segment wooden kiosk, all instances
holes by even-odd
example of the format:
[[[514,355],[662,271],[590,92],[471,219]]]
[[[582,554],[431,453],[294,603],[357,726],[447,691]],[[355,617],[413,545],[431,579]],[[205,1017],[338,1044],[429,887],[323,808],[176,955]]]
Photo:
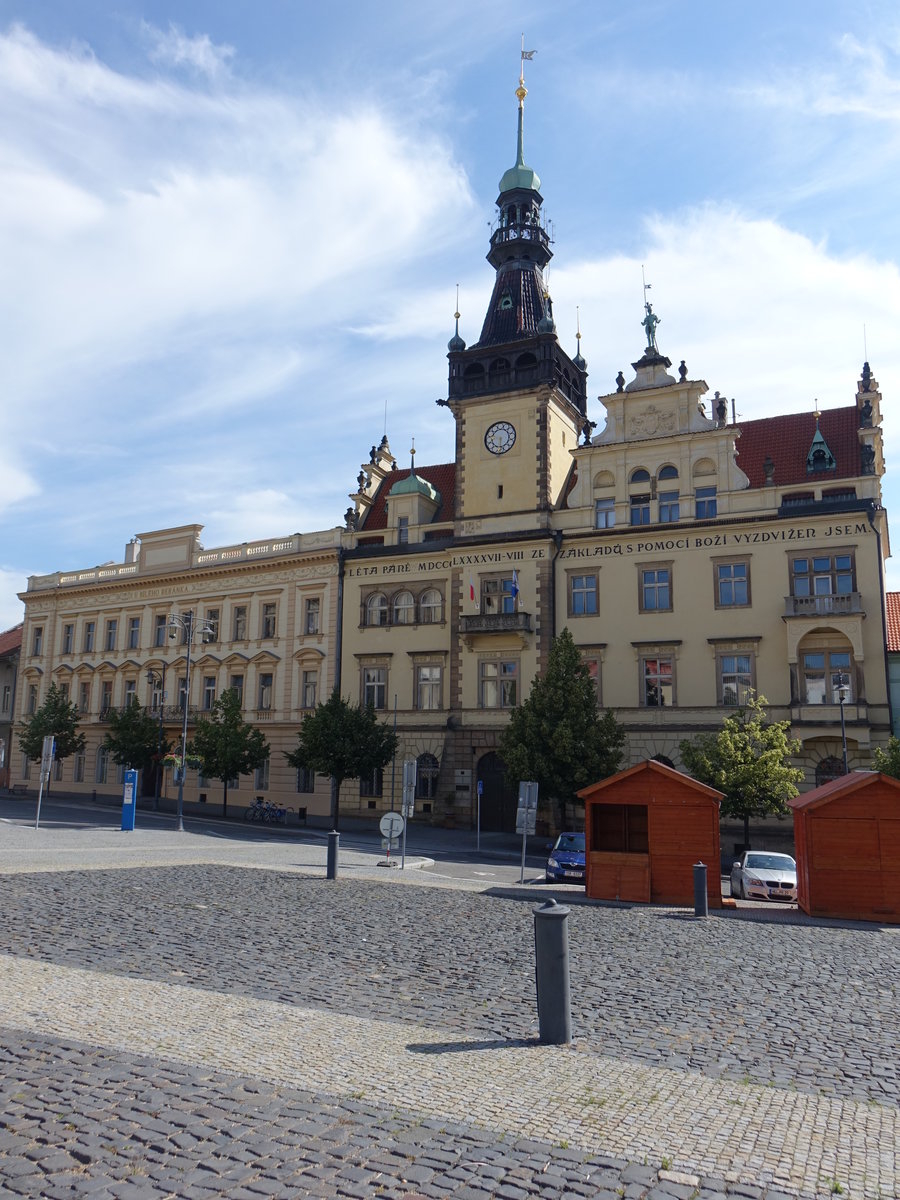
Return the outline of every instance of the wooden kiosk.
[[[706,863],[708,903],[711,908],[722,908],[719,827],[720,792],[652,759],[578,791],[585,804],[586,862],[586,895],[591,898],[693,906],[693,865],[700,862]]]
[[[837,778],[790,801],[793,811],[798,883],[798,905],[806,914],[900,924],[900,781],[877,772],[857,771]]]

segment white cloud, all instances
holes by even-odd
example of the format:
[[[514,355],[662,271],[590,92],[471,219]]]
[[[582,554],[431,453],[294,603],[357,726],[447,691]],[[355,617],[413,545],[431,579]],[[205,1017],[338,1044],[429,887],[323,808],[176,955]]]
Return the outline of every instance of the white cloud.
[[[0,515],[17,504],[33,496],[37,495],[40,490],[37,483],[28,472],[9,460],[11,453],[11,447],[7,446],[6,460],[0,478]]]
[[[146,22],[142,22],[142,31],[151,45],[150,57],[153,62],[179,67],[186,66],[212,79],[226,72],[235,52],[231,45],[215,45],[206,34],[190,37],[172,22],[167,31],[160,30]]]

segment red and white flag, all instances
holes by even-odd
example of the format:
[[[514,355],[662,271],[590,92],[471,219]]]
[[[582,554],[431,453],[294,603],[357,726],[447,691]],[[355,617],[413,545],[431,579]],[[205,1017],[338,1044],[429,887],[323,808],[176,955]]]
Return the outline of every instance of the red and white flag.
[[[470,579],[469,591],[470,597],[470,602],[477,606],[476,593],[474,581],[473,579]]]

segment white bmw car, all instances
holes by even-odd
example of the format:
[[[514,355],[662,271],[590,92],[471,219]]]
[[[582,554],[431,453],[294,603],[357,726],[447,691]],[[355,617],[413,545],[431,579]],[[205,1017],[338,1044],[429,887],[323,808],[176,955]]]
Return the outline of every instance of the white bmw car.
[[[745,899],[777,900],[791,902],[797,902],[797,877],[795,860],[787,854],[761,851],[747,851],[733,866],[731,873],[731,895],[736,898]]]

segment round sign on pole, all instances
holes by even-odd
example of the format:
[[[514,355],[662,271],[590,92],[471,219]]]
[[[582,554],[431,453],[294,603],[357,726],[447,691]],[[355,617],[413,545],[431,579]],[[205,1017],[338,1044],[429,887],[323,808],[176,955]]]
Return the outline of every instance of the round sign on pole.
[[[396,812],[385,813],[380,822],[380,830],[382,835],[385,839],[392,840],[399,838],[403,831],[404,825],[404,819],[400,813]]]

